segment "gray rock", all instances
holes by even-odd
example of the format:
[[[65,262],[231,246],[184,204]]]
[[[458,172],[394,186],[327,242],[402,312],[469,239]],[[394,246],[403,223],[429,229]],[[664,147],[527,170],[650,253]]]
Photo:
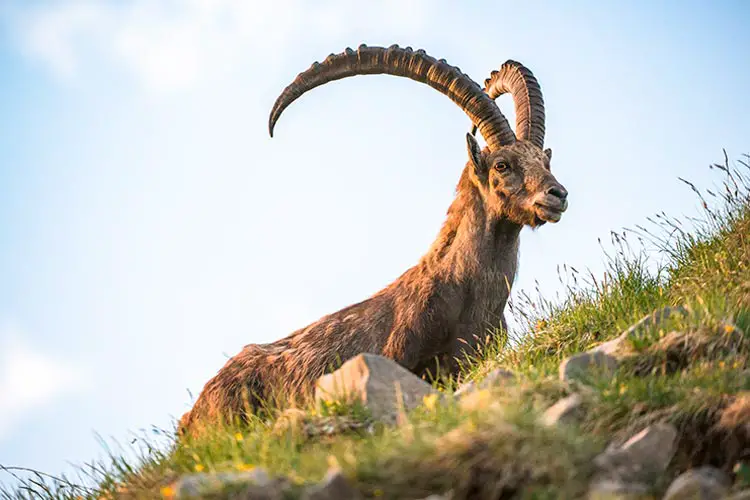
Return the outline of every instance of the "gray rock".
[[[620,447],[614,447],[610,448],[595,458],[594,463],[598,470],[595,479],[606,480],[628,484],[634,483],[651,484],[666,470],[676,450],[677,440],[677,430],[670,424],[660,423],[648,427],[632,437]]]
[[[568,381],[581,378],[594,372],[612,373],[616,369],[618,362],[614,357],[599,351],[591,351],[577,354],[565,359],[560,365],[559,370],[560,379],[564,381]]]
[[[654,498],[649,494],[650,488],[646,485],[641,483],[635,482],[630,483],[619,480],[615,480],[604,478],[598,478],[590,486],[587,496],[588,500],[630,500],[649,499]]]
[[[712,467],[705,466],[689,470],[679,476],[672,482],[664,496],[664,500],[721,500],[727,493],[731,485],[731,479],[720,470]]]
[[[272,479],[264,469],[257,468],[250,471],[239,472],[207,473],[193,474],[181,477],[173,487],[177,499],[201,498],[220,495],[229,491],[242,491],[243,497],[252,500],[283,500],[283,492],[289,483],[284,479]]]
[[[668,306],[657,310],[646,316],[631,326],[617,337],[607,342],[605,342],[595,347],[587,352],[601,352],[613,356],[617,354],[621,354],[629,339],[641,335],[648,329],[656,326],[664,322],[669,318],[676,315],[686,316],[688,313],[687,309],[682,306],[672,307]]]
[[[651,466],[656,473],[661,474],[668,466],[676,451],[678,433],[676,429],[673,425],[666,423],[657,423],[646,428],[632,437],[622,445],[621,450],[627,453],[635,459],[641,459],[640,462]]]
[[[302,493],[301,500],[357,500],[363,498],[361,494],[350,484],[343,474],[340,469],[333,468],[328,471],[326,475],[320,483],[309,487]]]
[[[515,378],[515,373],[509,370],[502,368],[498,368],[488,373],[485,377],[481,379],[478,383],[474,381],[467,382],[454,392],[454,397],[460,397],[474,390],[488,389],[494,386],[503,384]]]
[[[430,385],[390,359],[377,355],[365,353],[350,359],[334,372],[320,377],[316,382],[315,401],[360,401],[367,408],[374,419],[389,423],[395,422],[400,410],[408,411],[421,404],[424,396],[438,392]]]
[[[546,426],[550,427],[561,424],[566,425],[577,421],[580,416],[583,401],[580,394],[575,393],[558,401],[546,410],[541,417],[541,423]]]

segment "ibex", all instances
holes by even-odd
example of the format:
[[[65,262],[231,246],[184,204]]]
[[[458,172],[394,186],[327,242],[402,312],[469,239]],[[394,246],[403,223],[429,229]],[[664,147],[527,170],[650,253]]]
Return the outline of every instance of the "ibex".
[[[524,224],[535,228],[547,222],[558,222],[568,205],[566,190],[550,172],[551,149],[543,150],[545,111],[540,86],[531,71],[516,61],[507,61],[487,79],[485,89],[444,60],[437,60],[422,51],[394,46],[387,48],[362,46],[331,56],[298,75],[276,100],[269,118],[270,135],[282,112],[305,92],[328,82],[357,75],[386,74],[405,77],[429,85],[455,102],[470,118],[475,127],[466,136],[469,158],[458,183],[455,196],[437,238],[420,261],[387,287],[366,300],[347,307],[270,344],[245,346],[207,383],[193,407],[180,421],[180,431],[188,431],[198,423],[255,408],[275,389],[290,396],[308,394],[315,380],[336,364],[364,352],[385,355],[421,377],[429,371],[454,374],[458,367],[457,359],[477,349],[478,335],[491,324],[506,326],[503,313],[516,272],[519,247],[519,234]],[[517,118],[515,134],[494,100],[504,92],[513,95]],[[477,127],[487,143],[481,150],[474,136]]]

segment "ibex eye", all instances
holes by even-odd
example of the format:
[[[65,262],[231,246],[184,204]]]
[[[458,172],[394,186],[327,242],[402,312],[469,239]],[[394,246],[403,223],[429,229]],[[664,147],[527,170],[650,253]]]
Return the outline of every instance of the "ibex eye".
[[[502,172],[503,171],[507,170],[509,167],[509,165],[505,162],[499,162],[494,165],[494,167],[495,169]]]

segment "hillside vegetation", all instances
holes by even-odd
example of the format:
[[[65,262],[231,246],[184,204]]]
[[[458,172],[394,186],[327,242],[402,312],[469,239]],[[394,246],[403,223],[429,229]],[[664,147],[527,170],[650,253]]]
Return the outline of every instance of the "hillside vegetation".
[[[466,362],[463,379],[476,380],[499,366],[514,371],[517,378],[479,394],[472,405],[461,405],[451,398],[428,398],[397,427],[371,422],[366,408],[343,405],[312,406],[292,415],[269,407],[270,416],[258,416],[248,425],[218,429],[196,440],[154,448],[139,442],[140,456],[135,461],[113,456],[110,463],[83,466],[80,479],[70,480],[10,469],[23,483],[1,493],[10,498],[160,498],[174,495],[173,482],[187,473],[248,470],[257,467],[289,478],[293,485],[290,495],[296,496],[304,484],[319,481],[334,464],[365,497],[422,498],[451,490],[454,498],[584,498],[594,472],[594,458],[611,443],[620,443],[653,422],[670,422],[678,431],[677,452],[650,494],[660,498],[673,478],[690,467],[712,464],[733,477],[734,489],[750,488],[750,233],[750,168],[746,157],[714,166],[720,188],[695,192],[705,209],[700,221],[682,221],[660,214],[643,227],[611,234],[614,251],[607,254],[607,270],[601,278],[564,266],[560,273],[567,292],[559,301],[524,295],[516,298],[511,312],[526,326],[524,334],[514,337],[499,332],[476,359]],[[684,307],[688,314],[670,318],[628,339],[631,356],[612,373],[593,373],[582,383],[561,381],[557,371],[562,359],[614,338],[644,316],[667,305]],[[556,401],[575,392],[582,396],[584,412],[574,425],[547,427],[539,424],[539,415]],[[451,393],[456,384],[449,381],[440,385],[441,392]]]

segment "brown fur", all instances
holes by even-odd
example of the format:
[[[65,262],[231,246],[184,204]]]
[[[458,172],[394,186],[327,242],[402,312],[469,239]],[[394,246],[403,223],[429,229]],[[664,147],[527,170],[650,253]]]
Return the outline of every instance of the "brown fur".
[[[489,327],[505,323],[503,313],[516,272],[520,232],[523,225],[538,226],[548,220],[556,221],[567,206],[565,190],[549,172],[550,153],[522,140],[494,152],[480,151],[473,138],[468,136],[470,159],[457,185],[457,194],[436,240],[420,261],[387,287],[368,299],[327,316],[271,344],[246,346],[207,383],[191,411],[184,415],[180,423],[182,431],[194,428],[197,422],[207,422],[228,414],[241,415],[247,402],[253,408],[276,387],[289,396],[308,394],[315,380],[332,366],[364,352],[387,356],[418,375],[434,372],[438,366],[443,373],[453,374],[457,367],[456,358],[470,353],[476,347],[477,337]],[[500,161],[505,163],[503,172],[497,166]],[[548,194],[551,187],[557,194]],[[540,202],[550,209],[540,208]]]

